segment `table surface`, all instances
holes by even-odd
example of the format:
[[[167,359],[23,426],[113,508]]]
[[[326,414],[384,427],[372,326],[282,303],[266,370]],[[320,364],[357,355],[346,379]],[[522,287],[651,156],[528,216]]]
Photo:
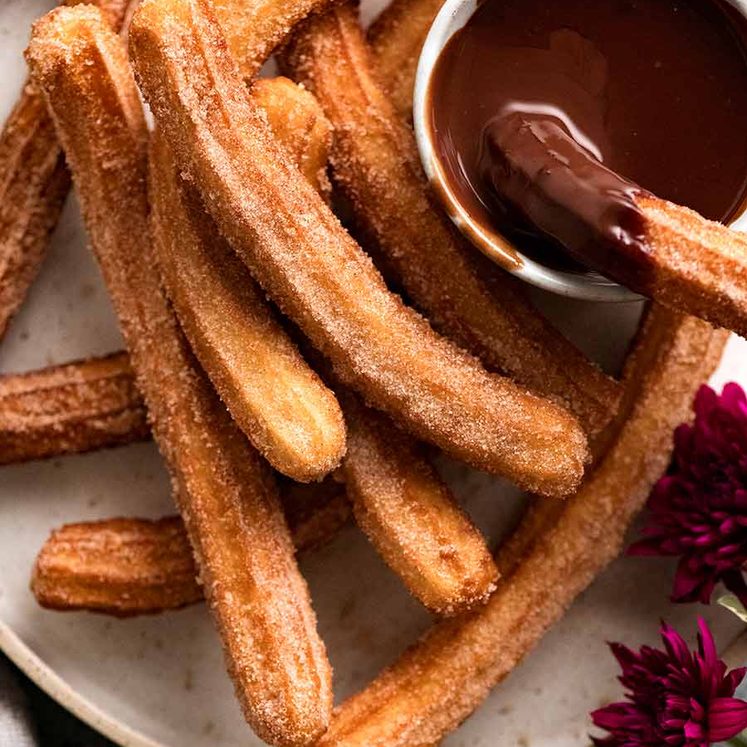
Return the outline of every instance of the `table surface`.
[[[36,728],[39,743],[45,747],[114,747],[114,744],[85,725],[44,693],[0,653],[0,660],[11,669],[27,700],[29,710]],[[0,745],[3,737],[0,733]]]

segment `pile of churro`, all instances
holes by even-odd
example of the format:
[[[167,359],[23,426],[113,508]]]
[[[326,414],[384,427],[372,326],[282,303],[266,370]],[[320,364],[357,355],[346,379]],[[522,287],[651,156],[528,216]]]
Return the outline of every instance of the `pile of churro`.
[[[154,438],[170,473],[177,513],[154,522],[134,517],[66,525],[53,532],[39,552],[30,587],[41,606],[61,610],[87,610],[121,617],[163,612],[206,600],[223,644],[226,664],[247,721],[262,741],[283,747],[347,745],[400,747],[436,744],[470,715],[622,548],[624,533],[668,463],[672,428],[686,418],[694,391],[717,367],[728,333],[680,310],[680,292],[667,280],[649,303],[619,380],[605,375],[540,314],[516,280],[481,256],[451,224],[423,175],[410,122],[410,100],[418,52],[440,3],[429,0],[396,0],[365,34],[354,3],[322,0],[97,0],[95,4],[66,3],[35,23],[26,55],[31,74],[0,140],[0,336],[4,332],[37,273],[67,193],[74,185],[90,240],[120,323],[127,351],[0,379],[0,465],[78,453]],[[333,710],[332,672],[296,555],[320,547],[348,522],[355,521],[393,572],[435,617],[431,629],[362,691]],[[431,463],[434,449],[479,470],[508,479],[532,495],[520,525],[495,554]],[[689,230],[698,221],[651,202],[651,229],[672,252],[680,232],[717,253],[729,229]],[[744,329],[730,297],[719,306],[695,290],[691,313]],[[272,54],[286,77],[257,77]],[[344,205],[345,227],[334,212]],[[154,116],[148,127],[143,102]]]

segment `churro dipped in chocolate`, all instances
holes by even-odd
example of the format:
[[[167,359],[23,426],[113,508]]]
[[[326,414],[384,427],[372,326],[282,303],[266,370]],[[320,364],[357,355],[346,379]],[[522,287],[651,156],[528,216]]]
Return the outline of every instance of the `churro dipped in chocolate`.
[[[154,433],[172,475],[180,508],[199,567],[203,586],[223,641],[228,667],[246,716],[261,738],[275,745],[309,745],[326,729],[331,705],[330,668],[318,633],[306,586],[297,569],[292,546],[272,476],[225,411],[192,358],[160,286],[153,249],[149,240],[146,188],[147,133],[140,101],[121,41],[107,29],[99,12],[89,7],[56,10],[35,25],[27,56],[35,80],[43,89],[75,181],[91,240],[113,299]]]
[[[0,465],[83,452],[120,445],[148,438],[149,432],[145,407],[135,384],[127,355],[120,353],[109,356],[80,361],[23,374],[0,377]]]
[[[531,541],[531,531],[522,544],[524,553],[505,574],[487,605],[470,614],[438,624],[363,691],[342,704],[320,746],[413,747],[436,743],[459,724],[479,705],[492,687],[507,676],[579,594],[620,551],[628,525],[649,494],[650,488],[665,468],[671,451],[671,429],[686,416],[694,393],[718,364],[727,336],[699,320],[658,308],[650,315],[627,366],[626,384],[636,389],[630,409],[608,451],[576,495],[561,506],[558,518],[542,526],[541,542]]]
[[[0,134],[0,341],[4,335],[10,321],[21,306],[46,254],[51,234],[57,223],[70,186],[70,179],[52,122],[41,94],[32,81],[28,79]],[[130,0],[90,0],[100,8],[113,29],[119,30],[124,23]],[[72,0],[67,5],[78,4]]]
[[[159,613],[180,608],[203,600],[203,593],[190,544],[181,519],[174,516],[155,521],[125,518],[69,524],[53,531],[38,554],[31,581],[31,589],[38,603],[45,608],[66,611],[84,610],[122,617]],[[328,480],[308,486],[295,486],[293,490],[281,490],[281,497],[297,554],[307,552],[327,543],[350,518],[350,506],[339,483]]]
[[[717,325],[747,336],[747,238],[718,223],[706,220],[695,212],[658,198],[605,166],[573,138],[564,126],[547,118],[515,114],[491,124],[486,134],[489,179],[497,194],[509,203],[519,218],[559,243],[581,263],[662,304],[699,317]]]
[[[444,214],[435,206],[419,162],[412,131],[401,120],[379,82],[354,7],[349,3],[302,24],[282,59],[293,76],[315,93],[336,130],[331,161],[334,180],[351,203],[355,221],[382,259],[383,265],[436,329],[479,357],[488,369],[506,373],[522,385],[562,403],[578,417],[590,435],[598,432],[613,415],[619,393],[618,385],[590,362],[532,307],[515,279],[499,272],[458,234]]]
[[[209,5],[201,0],[145,0],[133,19],[130,42],[141,86],[181,168],[193,178],[217,224],[266,291],[333,363],[338,376],[375,406],[391,413],[414,433],[479,468],[502,474],[545,495],[565,495],[580,478],[586,458],[585,438],[576,420],[560,407],[528,393],[504,378],[488,375],[476,361],[431,331],[429,325],[389,292],[372,264],[274,141],[263,118],[249,100]],[[210,88],[202,85],[210,70]]]
[[[747,335],[747,239],[724,226],[740,216],[747,201],[747,147],[742,128],[747,116],[747,23],[728,3],[694,0],[684,6],[666,2],[624,6],[612,0],[591,4],[578,0],[548,6],[540,0],[487,0],[447,42],[433,67],[428,86],[424,124],[434,145],[437,180],[451,212],[466,216],[485,233],[554,269],[579,274],[589,268],[659,303]],[[525,261],[512,249],[505,264]]]
[[[281,473],[303,482],[319,479],[337,467],[345,450],[345,429],[341,412],[334,395],[305,362],[239,258],[221,236],[193,187],[181,180],[165,139],[158,130],[151,138],[149,176],[152,233],[164,284],[184,331],[201,364],[218,391],[234,419],[262,455]]]

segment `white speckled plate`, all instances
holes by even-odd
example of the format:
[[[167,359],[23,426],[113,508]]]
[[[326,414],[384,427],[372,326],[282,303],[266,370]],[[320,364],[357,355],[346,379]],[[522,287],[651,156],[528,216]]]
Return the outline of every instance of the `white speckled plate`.
[[[87,614],[61,614],[38,609],[27,587],[34,556],[51,529],[65,522],[124,515],[159,516],[173,511],[165,473],[152,443],[0,470],[0,647],[45,690],[80,717],[127,747],[231,747],[260,744],[243,722],[223,668],[219,644],[203,607],[124,622]],[[655,641],[661,616],[689,631],[700,609],[667,605],[672,566],[656,560],[627,560],[614,563],[520,668],[446,744],[450,747],[521,745],[567,747],[583,744],[589,727],[587,712],[618,693],[613,662],[603,643],[610,638],[634,643]],[[336,692],[341,698],[364,685],[428,624],[428,616],[413,602],[355,529],[347,529],[329,546],[303,562],[335,671]],[[98,273],[88,253],[75,202],[71,200],[54,238],[52,252],[28,302],[0,350],[0,372],[19,371],[117,349],[122,344]],[[639,312],[636,306],[593,306],[544,297],[541,302],[576,340],[605,364],[616,365]],[[509,486],[452,464],[443,463],[445,474],[493,542],[513,523],[520,498]],[[21,56],[31,20],[49,7],[47,0],[0,0],[0,118],[8,114],[25,74]],[[747,344],[734,340],[717,379],[746,379]],[[732,616],[716,608],[705,611],[724,647],[741,628]],[[374,8],[373,1],[364,5],[369,16]]]

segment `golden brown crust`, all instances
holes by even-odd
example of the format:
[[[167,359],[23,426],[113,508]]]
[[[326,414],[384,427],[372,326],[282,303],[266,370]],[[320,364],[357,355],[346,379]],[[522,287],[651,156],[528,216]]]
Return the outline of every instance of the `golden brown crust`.
[[[541,543],[524,548],[522,559],[504,576],[487,605],[471,614],[436,625],[366,689],[343,704],[319,745],[330,746],[403,747],[437,743],[447,732],[455,728],[479,705],[491,687],[507,676],[579,594],[620,551],[628,524],[645,500],[652,485],[666,467],[671,449],[671,429],[687,416],[694,391],[716,366],[728,336],[691,317],[683,317],[660,308],[653,311],[628,365],[634,372],[627,378],[637,389],[630,414],[604,457],[576,495],[563,504],[559,516],[544,529]]]
[[[242,85],[208,4],[199,0],[145,0],[133,19],[130,43],[142,87],[157,120],[175,150],[176,162],[193,177],[218,225],[267,292],[334,364],[338,376],[373,404],[393,414],[419,436],[474,465],[507,476],[525,486],[547,495],[565,495],[579,481],[587,455],[585,438],[577,422],[558,406],[528,394],[506,379],[488,375],[475,360],[432,332],[428,324],[389,292],[373,266],[316,193],[280,151]]]
[[[367,36],[378,77],[388,94],[399,115],[407,122],[411,119],[413,102],[415,74],[421,51],[431,24],[443,4],[443,0],[393,0],[381,13],[369,28]]]
[[[703,318],[713,324],[747,336],[747,237],[718,223],[709,221],[690,209],[673,204],[650,195],[642,194],[635,199],[643,212],[645,240],[650,252],[646,259],[652,263],[652,277],[649,288],[640,288],[656,301],[677,310]]]
[[[210,216],[204,210],[197,191],[180,177],[166,140],[158,131],[152,136],[149,154],[149,194],[151,206],[151,228],[164,286],[194,352],[236,422],[260,453],[281,473],[303,482],[319,480],[338,466],[345,449],[345,425],[336,398],[304,360],[242,262],[223,239]]]
[[[203,594],[190,545],[180,517],[168,517],[157,521],[123,518],[66,525],[53,531],[38,554],[31,582],[31,588],[39,604],[46,608],[64,611],[85,610],[122,617],[158,613],[183,607],[203,600]],[[327,543],[349,519],[350,508],[342,486],[332,481],[283,492],[282,498],[297,554],[308,551]],[[322,489],[326,491],[323,498],[317,491]]]
[[[308,90],[284,77],[258,79],[252,86],[251,95],[256,104],[265,111],[272,132],[306,179],[327,202],[331,197],[331,186],[327,174],[327,167],[332,139],[332,126],[316,99]]]
[[[0,341],[4,335],[10,321],[22,304],[46,254],[50,236],[57,223],[70,186],[70,177],[43,97],[31,81],[27,81],[0,134]],[[91,0],[102,10],[113,29],[120,29],[124,22],[130,0]],[[75,4],[77,0],[70,0],[67,4]]]
[[[298,22],[310,15],[323,11],[338,0],[294,0],[294,2],[278,2],[274,0],[213,0],[214,9],[227,43],[234,58],[238,63],[243,77],[248,81],[253,80],[266,60],[278,47],[284,43]]]
[[[222,637],[229,670],[248,720],[265,741],[293,747],[312,743],[326,728],[331,704],[331,676],[323,644],[319,639],[306,585],[298,571],[272,476],[228,415],[195,365],[162,291],[148,235],[146,190],[146,128],[138,95],[121,41],[107,30],[99,13],[90,7],[55,10],[35,25],[27,56],[35,79],[43,88],[73,175],[92,244],[111,294],[155,436],[171,472],[182,515],[199,565],[204,589]]]
[[[459,506],[448,488],[425,457],[421,447],[384,415],[364,407],[353,395],[345,394],[342,399],[348,430],[348,451],[342,470],[356,521],[385,561],[402,580],[413,595],[434,613],[451,616],[485,602],[495,587],[497,570],[482,535]]]
[[[56,225],[69,189],[70,181],[61,149],[58,144],[53,125],[47,114],[43,98],[32,83],[27,82],[0,135],[0,340],[4,335],[10,321],[22,304],[46,254],[50,234]]]
[[[6,464],[82,452],[129,443],[149,437],[145,407],[136,388],[127,354],[120,353],[109,356],[80,361],[23,374],[0,377],[0,464]]]
[[[495,268],[461,237],[436,205],[422,172],[412,131],[399,117],[379,83],[353,6],[349,3],[304,23],[283,57],[287,69],[316,95],[335,128],[331,162],[334,179],[352,206],[355,221],[382,259],[394,280],[439,331],[479,357],[487,369],[502,372],[541,395],[548,396],[568,407],[581,421],[589,434],[594,435],[613,417],[620,386],[589,361],[533,308],[516,280]]]

